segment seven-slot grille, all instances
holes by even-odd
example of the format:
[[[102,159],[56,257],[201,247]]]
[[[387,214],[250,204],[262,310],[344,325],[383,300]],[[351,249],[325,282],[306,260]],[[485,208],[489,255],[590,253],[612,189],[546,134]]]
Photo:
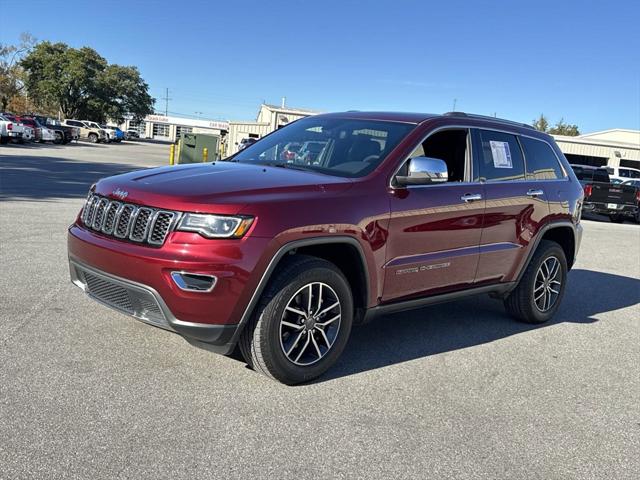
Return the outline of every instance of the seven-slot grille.
[[[121,239],[126,239],[140,243],[146,243],[156,246],[162,245],[178,217],[178,212],[161,210],[109,200],[110,199],[92,193],[88,198],[81,215],[84,225],[93,230]]]

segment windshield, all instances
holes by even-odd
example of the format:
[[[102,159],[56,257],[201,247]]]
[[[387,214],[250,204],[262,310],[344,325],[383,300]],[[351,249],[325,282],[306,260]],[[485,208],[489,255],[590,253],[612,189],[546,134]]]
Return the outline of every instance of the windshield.
[[[337,118],[309,117],[297,121],[252,144],[228,160],[236,162],[272,165],[309,170],[342,177],[361,177],[373,171],[405,136],[416,126],[403,123]]]

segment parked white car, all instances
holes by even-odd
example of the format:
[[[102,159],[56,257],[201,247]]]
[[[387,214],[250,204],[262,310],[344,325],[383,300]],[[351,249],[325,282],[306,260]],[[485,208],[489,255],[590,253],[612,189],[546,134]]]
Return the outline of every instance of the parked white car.
[[[107,142],[111,143],[118,140],[117,138],[116,131],[114,128],[110,127],[107,125],[100,125],[100,128],[106,132],[107,138]]]
[[[0,143],[4,144],[9,142],[11,140],[16,140],[20,143],[24,142],[23,136],[24,132],[24,126],[20,123],[13,121],[9,119],[4,116],[0,115]]]
[[[640,179],[640,170],[635,168],[618,166],[607,166],[605,167],[609,174],[610,180],[614,183],[621,183],[626,180],[633,179]]]

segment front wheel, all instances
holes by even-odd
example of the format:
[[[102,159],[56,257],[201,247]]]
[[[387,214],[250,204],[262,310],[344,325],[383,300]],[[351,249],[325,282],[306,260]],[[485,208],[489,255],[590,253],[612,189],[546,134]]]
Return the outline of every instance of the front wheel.
[[[353,320],[353,300],[349,284],[340,270],[333,263],[313,257],[296,256],[281,269],[263,295],[250,324],[245,328],[239,343],[240,349],[247,363],[255,370],[283,383],[291,385],[311,380],[321,375],[334,364],[346,346]]]
[[[542,240],[516,288],[511,292],[504,302],[506,309],[510,315],[519,320],[528,323],[543,323],[549,320],[558,309],[564,294],[568,268],[565,254],[560,245],[552,241]]]
[[[98,138],[97,134],[92,134],[94,133],[90,134],[89,134],[88,138],[91,143],[98,143]]]
[[[55,138],[54,143],[57,144],[62,144],[63,142],[63,135],[57,132],[55,134]]]

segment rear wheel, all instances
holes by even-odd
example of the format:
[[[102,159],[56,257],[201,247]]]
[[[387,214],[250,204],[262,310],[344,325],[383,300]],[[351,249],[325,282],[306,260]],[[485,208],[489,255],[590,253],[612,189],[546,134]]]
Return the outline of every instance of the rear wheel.
[[[350,287],[342,272],[332,263],[313,257],[299,256],[289,262],[280,271],[263,295],[250,324],[245,328],[239,343],[240,349],[247,363],[255,370],[283,383],[291,385],[311,380],[319,376],[332,366],[345,348],[351,330],[353,315],[353,302]]]
[[[609,215],[609,218],[611,222],[616,223],[622,223],[625,221],[625,217],[623,215],[617,214],[612,214],[614,215]]]
[[[566,277],[568,272],[566,257],[562,248],[554,241],[542,240],[516,288],[510,294],[505,300],[505,307],[509,314],[518,320],[528,323],[543,323],[549,320],[558,309],[565,291]]]

